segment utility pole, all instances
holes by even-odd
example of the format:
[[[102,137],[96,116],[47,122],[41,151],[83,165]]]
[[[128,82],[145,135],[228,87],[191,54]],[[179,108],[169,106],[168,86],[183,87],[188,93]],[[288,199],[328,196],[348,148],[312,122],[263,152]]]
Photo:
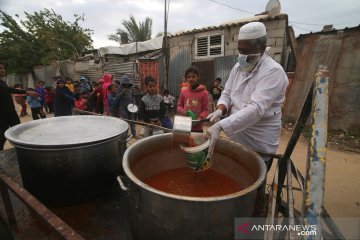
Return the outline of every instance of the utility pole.
[[[167,6],[167,0],[165,0],[164,17],[164,30],[163,45],[164,63],[164,79],[163,90],[168,88],[168,62],[169,64],[168,58],[167,41],[167,23],[168,19]]]

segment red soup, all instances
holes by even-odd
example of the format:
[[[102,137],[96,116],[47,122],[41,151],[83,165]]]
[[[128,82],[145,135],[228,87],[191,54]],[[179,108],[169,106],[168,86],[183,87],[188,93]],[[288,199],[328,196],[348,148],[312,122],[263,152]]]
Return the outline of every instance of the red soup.
[[[212,169],[197,173],[193,172],[190,168],[184,167],[162,172],[151,177],[145,180],[144,182],[152,187],[164,192],[170,193],[178,195],[188,196],[195,197],[211,197],[225,195],[234,193],[242,190],[240,185],[230,178]]]

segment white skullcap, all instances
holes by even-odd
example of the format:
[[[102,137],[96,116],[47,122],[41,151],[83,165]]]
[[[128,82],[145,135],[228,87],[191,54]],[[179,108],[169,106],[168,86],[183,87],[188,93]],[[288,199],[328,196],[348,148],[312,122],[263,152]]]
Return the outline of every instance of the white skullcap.
[[[251,22],[247,24],[246,24],[241,27],[239,31],[238,40],[247,40],[256,39],[262,37],[266,35],[266,29],[264,24],[260,22]]]

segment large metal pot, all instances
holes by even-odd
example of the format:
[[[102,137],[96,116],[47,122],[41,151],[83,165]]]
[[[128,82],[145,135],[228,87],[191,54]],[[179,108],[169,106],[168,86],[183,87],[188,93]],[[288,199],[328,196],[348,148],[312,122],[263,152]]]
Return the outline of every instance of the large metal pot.
[[[46,205],[53,206],[64,206],[86,201],[104,192],[108,189],[122,169],[122,156],[126,148],[126,139],[128,124],[120,119],[109,117],[79,115],[44,119],[28,122],[12,127],[6,131],[5,136],[15,147],[23,184],[26,189]]]
[[[160,172],[187,166],[178,145],[172,145],[172,134],[162,134],[143,139],[130,146],[124,154],[123,161],[124,170],[130,181],[129,187],[120,181],[123,189],[129,191],[129,200],[131,207],[131,225],[133,236],[137,239],[207,239],[217,239],[221,240],[234,239],[235,217],[249,217],[253,213],[257,189],[265,181],[266,171],[265,164],[256,153],[239,144],[222,139],[217,141],[213,158],[213,169],[231,178],[242,186],[243,190],[229,195],[213,197],[190,197],[171,194],[154,189],[142,181]]]

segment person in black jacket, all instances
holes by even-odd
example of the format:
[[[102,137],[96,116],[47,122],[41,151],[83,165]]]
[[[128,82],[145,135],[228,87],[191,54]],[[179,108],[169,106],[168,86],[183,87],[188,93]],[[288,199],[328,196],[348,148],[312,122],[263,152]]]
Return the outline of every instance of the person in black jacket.
[[[39,97],[38,93],[34,91],[27,91],[22,89],[10,88],[2,78],[6,76],[5,64],[0,61],[0,150],[3,150],[6,139],[4,135],[5,131],[10,127],[14,126],[20,123],[19,117],[15,109],[14,103],[11,94],[26,94],[30,96]]]
[[[58,80],[55,94],[54,105],[54,117],[63,116],[67,116],[72,115],[72,110],[74,106],[74,102],[75,98],[73,93],[71,92],[69,88],[65,86],[65,81],[63,80]]]

